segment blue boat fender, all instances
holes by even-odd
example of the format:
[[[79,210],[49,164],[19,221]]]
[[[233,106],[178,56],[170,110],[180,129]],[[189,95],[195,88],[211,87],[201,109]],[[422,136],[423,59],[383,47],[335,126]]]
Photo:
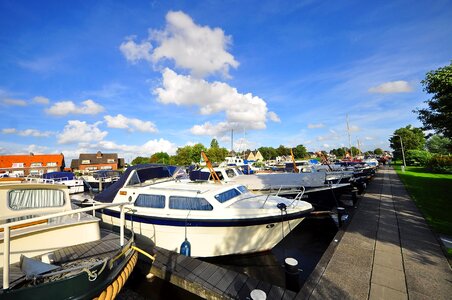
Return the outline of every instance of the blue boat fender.
[[[184,241],[181,245],[180,248],[180,254],[187,256],[191,256],[191,245],[189,241],[188,241],[186,237]]]

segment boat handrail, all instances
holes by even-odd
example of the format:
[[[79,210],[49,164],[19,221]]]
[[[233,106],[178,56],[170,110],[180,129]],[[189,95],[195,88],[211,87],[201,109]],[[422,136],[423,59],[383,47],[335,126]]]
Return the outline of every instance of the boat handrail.
[[[10,256],[10,232],[12,227],[19,226],[32,222],[38,222],[43,220],[47,220],[53,218],[70,215],[79,214],[86,212],[92,211],[109,207],[120,206],[120,247],[124,246],[124,239],[125,217],[125,210],[124,206],[131,204],[128,202],[123,202],[119,203],[115,203],[101,204],[90,207],[69,210],[62,212],[49,214],[31,218],[29,219],[21,220],[3,224],[0,224],[0,226],[3,230],[3,290],[9,289],[9,278]]]

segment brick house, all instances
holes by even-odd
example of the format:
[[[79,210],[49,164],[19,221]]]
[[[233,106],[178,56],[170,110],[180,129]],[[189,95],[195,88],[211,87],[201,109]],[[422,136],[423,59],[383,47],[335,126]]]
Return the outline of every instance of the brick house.
[[[41,175],[46,173],[58,171],[62,171],[65,167],[64,154],[35,154],[31,153],[27,155],[0,155],[0,174],[8,173],[10,176],[21,177],[31,175]]]
[[[99,170],[116,170],[120,169],[124,167],[124,158],[118,158],[118,153],[103,153],[99,151],[94,154],[80,154],[78,159],[73,159],[71,163],[71,169],[74,171],[87,172],[91,172]]]

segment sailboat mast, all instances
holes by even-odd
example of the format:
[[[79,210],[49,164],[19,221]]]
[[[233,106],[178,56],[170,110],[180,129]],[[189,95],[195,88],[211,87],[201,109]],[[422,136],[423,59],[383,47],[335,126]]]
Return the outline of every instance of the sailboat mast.
[[[349,142],[350,152],[351,157],[353,157],[353,153],[351,143],[350,129],[349,126],[348,114],[346,114],[346,117],[347,129]]]

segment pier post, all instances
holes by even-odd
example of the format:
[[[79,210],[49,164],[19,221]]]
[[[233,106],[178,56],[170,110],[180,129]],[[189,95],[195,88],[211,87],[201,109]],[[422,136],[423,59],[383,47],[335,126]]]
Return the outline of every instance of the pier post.
[[[342,227],[342,217],[345,213],[345,208],[343,207],[337,207],[337,212],[338,222],[338,226],[341,227]]]
[[[298,291],[299,289],[299,276],[298,261],[293,258],[289,257],[285,259],[284,263],[286,282],[286,288],[294,291]]]
[[[357,201],[357,195],[358,191],[354,189],[354,190],[351,191],[351,193],[353,205],[355,208]]]

